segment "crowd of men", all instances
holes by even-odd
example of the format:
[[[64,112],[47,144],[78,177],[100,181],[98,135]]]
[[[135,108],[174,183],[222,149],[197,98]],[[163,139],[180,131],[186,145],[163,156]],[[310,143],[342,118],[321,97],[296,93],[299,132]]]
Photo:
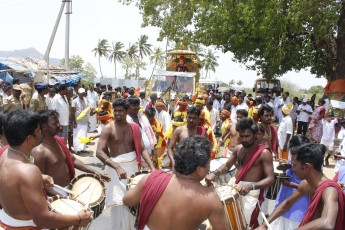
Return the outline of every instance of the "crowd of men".
[[[92,84],[85,86],[79,82],[70,87],[66,85],[50,86],[43,83],[35,83],[36,92],[27,106],[22,102],[23,94],[20,84],[9,85],[1,81],[2,110],[0,114],[1,147],[0,152],[0,229],[52,229],[75,225],[86,226],[93,219],[87,210],[82,210],[76,215],[62,215],[49,211],[45,196],[67,195],[65,191],[56,188],[53,183],[70,190],[69,184],[75,176],[75,169],[94,174],[106,181],[106,207],[110,209],[111,229],[122,230],[135,229],[136,217],[131,214],[128,207],[140,204],[137,226],[139,230],[172,229],[197,229],[204,220],[208,219],[211,225],[209,229],[229,229],[219,196],[212,187],[204,186],[199,182],[205,179],[207,184],[212,185],[216,178],[230,170],[233,165],[238,169],[229,183],[240,194],[246,222],[250,228],[266,229],[269,222],[274,229],[345,229],[344,223],[345,143],[344,110],[338,110],[338,117],[334,118],[326,94],[319,100],[316,109],[304,98],[300,104],[298,98],[289,99],[289,93],[255,97],[242,91],[231,91],[221,93],[216,90],[208,90],[203,93],[167,100],[155,94],[147,95],[144,90],[124,87],[113,89],[110,85]],[[264,222],[259,215],[260,205],[264,211],[266,190],[275,183],[274,160],[293,165],[285,173],[288,178],[283,179],[276,200],[276,207]],[[99,138],[95,155],[105,166],[104,175],[89,167],[73,155],[86,152],[86,143],[80,140],[87,138],[88,132],[99,133],[91,139]],[[148,170],[153,173],[145,175],[135,187],[127,191],[126,187],[129,176],[141,170]],[[335,170],[336,176],[331,181],[323,173],[323,166],[328,164],[333,152],[336,163]],[[228,158],[226,163],[210,173],[210,160],[221,157]],[[338,137],[342,142],[334,153],[334,144],[337,122],[341,125]],[[163,167],[172,167],[172,174],[158,169]],[[310,139],[306,138],[307,130],[310,134]]]

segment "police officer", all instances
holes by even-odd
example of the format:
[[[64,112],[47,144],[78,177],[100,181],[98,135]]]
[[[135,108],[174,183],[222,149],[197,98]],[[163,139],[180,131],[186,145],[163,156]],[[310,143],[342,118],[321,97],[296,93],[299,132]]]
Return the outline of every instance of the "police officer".
[[[47,110],[48,108],[46,102],[45,96],[49,91],[48,84],[46,83],[36,83],[35,86],[37,87],[35,87],[38,93],[33,95],[33,96],[30,101],[29,108],[30,111],[37,112],[43,110]]]
[[[20,85],[18,84],[14,84],[13,87],[13,93],[8,98],[4,100],[4,110],[14,110],[23,109],[23,105],[21,97],[22,90]]]

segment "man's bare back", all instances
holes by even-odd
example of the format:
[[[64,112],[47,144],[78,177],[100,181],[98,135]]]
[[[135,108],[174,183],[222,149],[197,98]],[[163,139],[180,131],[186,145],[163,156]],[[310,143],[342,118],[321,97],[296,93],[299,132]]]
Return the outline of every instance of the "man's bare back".
[[[230,141],[228,146],[230,151],[234,151],[236,146],[237,146],[242,143],[241,142],[239,135],[239,134],[236,130],[236,125],[234,123],[230,123],[232,124],[229,124],[224,133],[224,139],[230,132]],[[222,134],[222,138],[223,140],[223,136]]]
[[[31,154],[35,159],[35,163],[39,168],[43,174],[51,175],[53,178],[55,183],[61,186],[65,187],[70,183],[70,179],[69,170],[66,163],[66,158],[65,154],[59,144],[57,142],[53,145],[45,143],[43,143],[33,149]]]
[[[111,122],[104,127],[99,140],[98,146],[101,147],[106,145],[109,147],[110,151],[110,157],[116,157],[122,154],[128,153],[133,151],[135,150],[134,141],[132,130],[130,125],[127,123],[124,125],[120,125],[115,122]]]

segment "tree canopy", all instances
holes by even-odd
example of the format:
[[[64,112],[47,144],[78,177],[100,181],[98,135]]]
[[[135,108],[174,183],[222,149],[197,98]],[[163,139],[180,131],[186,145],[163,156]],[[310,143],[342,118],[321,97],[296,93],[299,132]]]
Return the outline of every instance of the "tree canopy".
[[[166,38],[177,41],[182,41],[186,44],[191,43],[200,43],[206,46],[213,45],[224,52],[231,51],[234,55],[234,60],[244,64],[249,68],[256,71],[264,77],[269,78],[282,75],[291,70],[299,70],[310,68],[311,73],[319,77],[326,75],[328,80],[345,78],[345,0],[283,0],[279,1],[273,0],[223,0],[215,1],[201,0],[197,1],[191,0],[182,1],[176,0],[165,1],[149,0],[118,0],[123,3],[128,4],[135,2],[143,16],[143,26],[151,25],[160,28],[160,35],[159,40]]]

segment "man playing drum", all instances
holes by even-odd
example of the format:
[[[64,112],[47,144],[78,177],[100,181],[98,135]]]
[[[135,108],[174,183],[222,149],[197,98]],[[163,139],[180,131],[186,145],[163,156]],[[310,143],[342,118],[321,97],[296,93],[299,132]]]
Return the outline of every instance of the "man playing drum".
[[[106,206],[111,208],[111,229],[122,230],[134,229],[135,217],[132,215],[127,207],[122,204],[122,199],[126,191],[127,177],[128,177],[138,171],[138,164],[141,165],[141,155],[152,171],[155,170],[150,158],[150,155],[146,149],[141,137],[141,133],[138,125],[133,123],[129,123],[126,121],[127,111],[129,104],[126,100],[118,98],[113,103],[115,121],[108,124],[103,128],[97,147],[97,157],[106,165],[105,172],[111,177],[111,182],[107,184],[106,199]],[[110,152],[107,150],[109,146]]]
[[[345,204],[345,195],[338,183],[329,179],[323,174],[322,169],[323,160],[326,149],[324,145],[311,143],[307,143],[291,149],[292,170],[296,173],[298,179],[303,181],[298,185],[298,189],[288,198],[281,203],[271,214],[267,220],[271,222],[289,210],[293,204],[306,194],[311,202],[300,224],[298,229],[332,229],[339,230],[345,228],[344,216]],[[267,228],[266,224],[262,224],[258,229],[265,229]]]
[[[82,161],[74,157],[70,152],[65,144],[64,138],[56,136],[60,130],[59,115],[55,110],[43,110],[38,113],[41,117],[41,126],[42,140],[41,144],[34,148],[31,153],[35,161],[34,163],[38,166],[42,174],[46,174],[53,177],[54,181],[56,184],[69,189],[69,185],[71,181],[75,176],[75,168],[85,172],[95,174],[104,179],[109,181],[110,178],[85,165]],[[46,191],[49,196],[59,195],[60,194],[66,196],[67,193],[55,187],[52,189],[46,187]]]
[[[163,229],[167,230],[171,229],[188,230],[197,229],[204,220],[208,219],[212,225],[214,230],[228,230],[229,228],[226,221],[220,200],[216,192],[212,188],[202,186],[200,182],[207,175],[210,168],[210,162],[211,144],[206,138],[199,136],[195,136],[182,140],[177,146],[174,154],[175,166],[175,170],[173,175],[160,170],[144,176],[136,186],[125,194],[123,201],[127,206],[136,206],[140,201],[140,207],[138,223],[138,230],[151,230]]]
[[[168,144],[168,148],[167,149],[169,158],[172,163],[172,167],[174,167],[173,150],[176,144],[185,139],[196,135],[200,135],[205,137],[208,138],[208,135],[205,128],[203,127],[198,126],[199,124],[200,109],[196,107],[190,107],[187,111],[187,124],[183,126],[179,127],[177,127],[173,133],[171,138]]]
[[[43,184],[42,175],[38,167],[34,165],[30,156],[31,150],[41,142],[40,117],[37,113],[26,110],[9,111],[4,127],[4,131],[10,147],[4,152],[0,159],[0,202],[3,208],[0,211],[0,229],[20,229],[31,230],[45,228],[51,229],[62,228],[68,226],[77,225],[85,227],[91,220],[90,212],[86,210],[82,210],[76,215],[61,215],[49,211],[43,188]]]
[[[272,157],[271,152],[262,145],[257,143],[256,136],[258,128],[251,118],[242,118],[236,125],[236,129],[238,133],[242,144],[235,147],[233,152],[226,164],[220,167],[205,178],[208,183],[215,180],[216,175],[220,175],[229,171],[231,167],[235,164],[237,168],[237,171],[235,175],[236,179],[235,184],[238,184],[238,191],[242,198],[245,214],[245,218],[250,227],[258,226],[258,219],[257,221],[259,211],[257,206],[258,198],[261,204],[264,200],[263,193],[264,188],[271,186],[274,182],[274,177]]]

